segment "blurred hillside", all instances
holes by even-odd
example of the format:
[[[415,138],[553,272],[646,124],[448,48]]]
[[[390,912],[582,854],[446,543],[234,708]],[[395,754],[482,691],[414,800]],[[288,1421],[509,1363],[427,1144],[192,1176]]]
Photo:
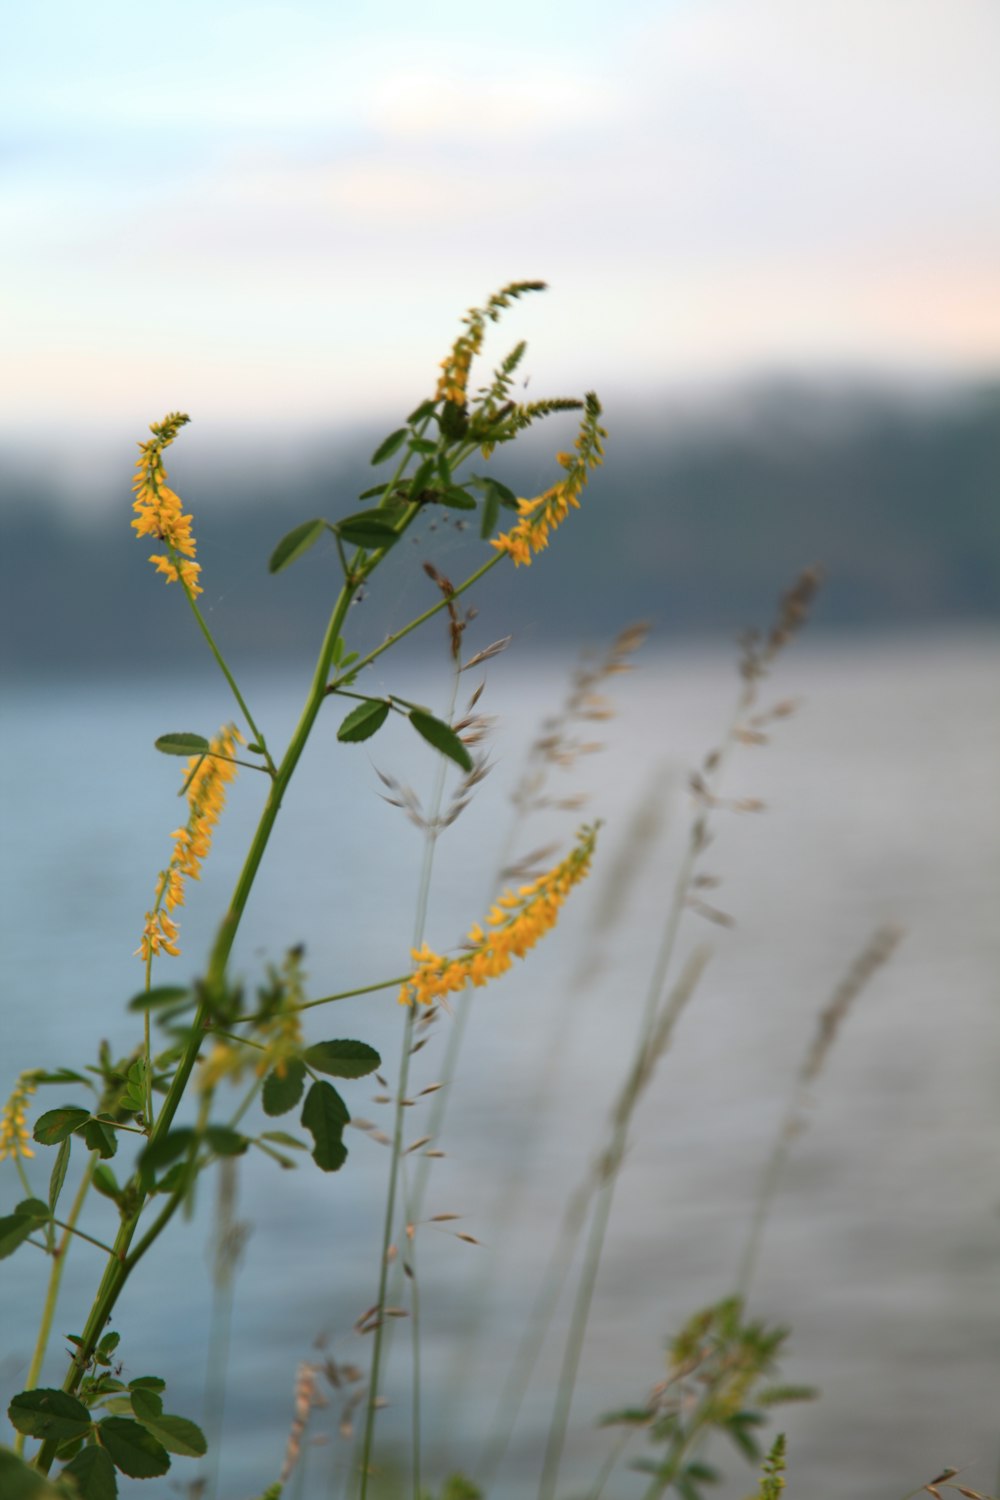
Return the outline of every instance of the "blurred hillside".
[[[816,626],[891,630],[995,620],[1000,614],[1000,385],[926,394],[770,386],[729,401],[640,413],[610,406],[608,460],[551,551],[526,575],[508,566],[491,573],[478,598],[485,634],[514,631],[529,642],[601,639],[628,619],[648,616],[663,635],[728,632],[768,618],[775,596],[805,563],[820,562],[829,578]],[[112,670],[165,660],[180,669],[203,663],[203,647],[186,624],[179,629],[176,592],[152,577],[130,529],[127,457],[120,475],[121,510],[115,514],[76,503],[71,484],[46,488],[42,459],[33,480],[0,463],[3,503],[3,667],[8,671]],[[267,576],[266,559],[280,535],[301,520],[360,509],[355,496],[377,478],[367,461],[377,436],[365,433],[327,453],[318,439],[309,456],[265,472],[251,453],[222,460],[186,455],[183,436],[170,456],[171,479],[194,514],[206,592],[202,602],[225,648],[264,664],[311,653],[338,583],[336,555],[322,544],[277,579]],[[439,597],[418,564],[429,557],[457,582],[484,557],[476,526],[451,510],[423,521],[416,537],[397,548],[373,593],[352,616],[365,640],[375,642]],[[551,424],[522,447],[495,454],[490,471],[520,493],[534,494],[552,481],[552,451],[566,444],[568,427]]]

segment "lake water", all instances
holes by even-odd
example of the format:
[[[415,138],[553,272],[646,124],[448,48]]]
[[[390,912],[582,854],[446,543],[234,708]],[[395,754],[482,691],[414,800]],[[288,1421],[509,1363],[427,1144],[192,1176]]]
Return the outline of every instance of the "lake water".
[[[715,953],[639,1114],[614,1214],[577,1393],[562,1494],[582,1493],[611,1440],[593,1424],[600,1412],[639,1400],[664,1373],[664,1340],[693,1310],[730,1289],[758,1178],[821,1006],[876,925],[893,920],[907,929],[902,946],[857,1001],[823,1073],[769,1224],[751,1300],[754,1314],[792,1327],[784,1376],[820,1387],[821,1400],[778,1414],[790,1441],[789,1493],[827,1500],[901,1496],[949,1464],[965,1466],[963,1483],[990,1490],[1000,1454],[1000,1116],[998,639],[982,635],[795,646],[780,663],[763,697],[801,700],[767,746],[739,749],[724,791],[766,801],[764,814],[719,813],[703,869],[725,879],[710,898],[737,920],[731,931],[688,915],[680,955],[707,939]],[[586,810],[537,813],[516,832],[516,852],[570,840],[584,815],[605,819],[593,877],[571,899],[559,927],[517,972],[478,995],[427,1198],[427,1214],[456,1213],[478,1247],[430,1225],[418,1231],[428,1483],[474,1462],[567,1192],[601,1145],[609,1102],[625,1064],[691,814],[684,777],[727,725],[738,686],[729,650],[645,650],[636,673],[611,682],[617,716],[585,731],[607,747],[553,777],[553,795],[589,794]],[[178,816],[177,765],[151,751],[155,735],[179,728],[210,732],[231,712],[220,685],[156,677],[9,687],[4,696],[3,1072],[80,1062],[103,1036],[124,1053],[138,1035],[122,1008],[143,977],[132,951]],[[374,1300],[387,1153],[355,1130],[342,1173],[284,1172],[257,1155],[240,1161],[238,1216],[250,1229],[235,1287],[220,1497],[249,1500],[277,1475],[290,1420],[296,1367],[320,1336],[336,1358],[363,1363],[370,1345],[351,1326]],[[233,959],[250,984],[293,942],[305,941],[312,994],[364,984],[405,970],[421,854],[420,835],[381,797],[375,766],[429,797],[436,759],[402,724],[362,748],[337,746],[333,711],[317,732],[282,814]],[[433,947],[450,947],[482,913],[512,815],[508,797],[539,719],[562,699],[572,657],[520,660],[514,651],[490,664],[481,709],[498,717],[489,778],[440,845],[426,932]],[[168,1377],[167,1410],[201,1414],[210,1302],[211,1192],[136,1271],[116,1314],[128,1376],[154,1370]],[[159,964],[160,980],[197,973],[263,795],[249,772],[236,787],[203,878],[182,914],[183,958]],[[44,1262],[29,1246],[2,1264],[0,1373],[5,1399],[24,1383]],[[531,1495],[565,1326],[557,1319],[495,1497]],[[393,1077],[403,1015],[390,990],[310,1014],[309,1037],[357,1036],[378,1046]],[[387,1462],[406,1439],[409,1393],[407,1328],[396,1327],[379,1435]],[[293,723],[303,683],[272,674],[245,685],[273,745]],[[77,1331],[100,1269],[101,1253],[80,1243],[68,1260],[56,1331]],[[344,1455],[335,1403],[312,1419],[329,1444],[311,1449],[297,1496],[327,1496]],[[371,1078],[343,1086],[352,1112],[384,1126],[389,1115]],[[414,1092],[438,1079],[448,1018],[415,1060]],[[448,675],[422,666],[412,696],[444,709]],[[656,841],[622,854],[639,805],[663,823]],[[732,1498],[754,1488],[750,1470],[720,1449]],[[178,1459],[169,1480],[124,1489],[166,1495],[195,1465]],[[0,1168],[4,1212],[21,1194],[9,1163]],[[114,1233],[99,1201],[82,1222],[99,1236]],[[64,1356],[56,1337],[42,1381],[60,1383]],[[431,1096],[409,1112],[410,1139],[423,1133]],[[607,1494],[641,1494],[641,1480],[623,1471]],[[612,885],[625,911],[607,930]],[[46,1089],[39,1110],[74,1097]],[[401,686],[379,676],[366,691]]]

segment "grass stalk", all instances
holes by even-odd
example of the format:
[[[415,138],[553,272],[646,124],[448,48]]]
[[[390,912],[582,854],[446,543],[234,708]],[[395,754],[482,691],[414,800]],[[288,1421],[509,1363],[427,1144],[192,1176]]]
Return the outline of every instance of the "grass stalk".
[[[366,1500],[374,1442],[374,1432],[383,1356],[388,1346],[385,1315],[395,1219],[397,1191],[400,1180],[404,1121],[415,1020],[415,1006],[407,1006],[396,1095],[389,1176],[383,1230],[379,1285],[376,1306],[373,1352],[368,1394],[366,1402],[361,1464],[361,1500]],[[448,763],[439,756],[428,818],[426,824],[423,856],[417,890],[412,946],[419,949],[424,939],[434,860],[439,832],[439,820]],[[420,1424],[420,1373],[419,1320],[415,1316],[411,1321],[412,1376],[411,1383],[411,1477],[414,1500],[420,1500],[421,1441]],[[453,721],[459,684],[459,667],[456,661],[447,721]],[[417,1290],[414,1276],[411,1294],[416,1298]],[[415,1255],[415,1241],[409,1249]]]

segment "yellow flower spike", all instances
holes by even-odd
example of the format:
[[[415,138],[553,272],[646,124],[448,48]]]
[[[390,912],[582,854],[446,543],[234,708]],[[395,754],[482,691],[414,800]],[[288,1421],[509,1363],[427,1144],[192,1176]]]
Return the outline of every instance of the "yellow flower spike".
[[[166,484],[166,475],[161,452],[172,443],[180,429],[191,420],[185,413],[171,413],[159,424],[151,424],[152,440],[139,444],[140,452],[133,481],[135,518],[131,523],[138,537],[150,536],[172,547],[172,555],[154,554],[148,559],[169,581],[181,581],[195,598],[202,590],[197,580],[201,568],[194,561],[196,546],[191,528],[192,516],[183,514],[182,500]]]
[[[0,1116],[0,1161],[6,1159],[33,1158],[35,1154],[30,1142],[32,1138],[27,1126],[27,1102],[37,1086],[33,1073],[22,1073]]]
[[[585,411],[573,453],[562,452],[557,455],[557,462],[565,469],[566,477],[539,496],[518,501],[518,521],[511,531],[492,540],[490,546],[509,555],[516,566],[529,566],[533,556],[546,547],[551,533],[567,516],[570,508],[579,508],[579,497],[588,480],[590,470],[598,466],[603,460],[602,440],[608,435],[600,425],[601,408],[596,396],[589,392],[585,399]]]
[[[545,282],[520,282],[507,285],[489,299],[483,308],[471,308],[463,320],[466,331],[459,335],[445,360],[441,362],[441,371],[435,395],[435,401],[443,400],[458,406],[464,405],[467,398],[468,381],[472,362],[481,349],[485,333],[487,320],[495,322],[499,320],[502,311],[527,292],[545,290]]]
[[[228,724],[211,740],[209,753],[188,758],[185,768],[186,796],[189,808],[188,823],[173,831],[174,846],[167,869],[161,872],[156,884],[153,911],[147,913],[140,946],[135,952],[144,963],[160,952],[179,956],[177,923],[168,915],[185,902],[184,879],[200,879],[201,865],[210,850],[214,829],[224,809],[227,785],[234,780],[238,769],[233,760],[237,746],[245,742],[235,725]]]
[[[582,828],[577,845],[561,863],[516,894],[506,891],[487,917],[488,933],[477,923],[468,932],[469,951],[453,958],[434,953],[426,943],[412,954],[416,967],[399,992],[399,1003],[409,1005],[416,1003],[426,1005],[464,989],[468,983],[478,987],[510,970],[514,957],[522,958],[556,923],[561,909],[571,889],[589,873],[597,832],[597,825]]]

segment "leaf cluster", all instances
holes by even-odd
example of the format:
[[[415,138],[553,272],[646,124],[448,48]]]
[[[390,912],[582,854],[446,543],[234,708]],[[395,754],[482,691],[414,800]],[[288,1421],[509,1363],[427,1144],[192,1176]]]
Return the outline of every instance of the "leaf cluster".
[[[208,1449],[205,1436],[195,1422],[163,1410],[164,1381],[158,1376],[142,1376],[125,1383],[118,1377],[122,1366],[114,1362],[120,1336],[111,1330],[102,1337],[89,1361],[76,1396],[58,1389],[38,1388],[18,1393],[9,1404],[8,1417],[18,1433],[51,1444],[63,1466],[57,1480],[52,1484],[8,1454],[0,1454],[0,1492],[14,1500],[48,1500],[49,1496],[74,1496],[81,1500],[117,1500],[117,1474],[137,1479],[155,1478],[167,1474],[174,1456],[202,1457]],[[69,1341],[79,1348],[83,1341],[74,1335]],[[32,1474],[41,1485],[32,1488]]]
[[[703,1500],[703,1486],[720,1482],[722,1475],[716,1467],[695,1456],[695,1451],[711,1431],[725,1435],[747,1460],[760,1464],[763,1455],[758,1436],[769,1408],[782,1402],[813,1398],[812,1388],[767,1384],[788,1334],[785,1329],[744,1320],[742,1300],[730,1298],[694,1313],[670,1344],[668,1377],[655,1388],[645,1406],[607,1414],[602,1423],[646,1428],[650,1444],[662,1450],[658,1456],[637,1458],[630,1467],[652,1477],[648,1496],[673,1492],[684,1500]]]

